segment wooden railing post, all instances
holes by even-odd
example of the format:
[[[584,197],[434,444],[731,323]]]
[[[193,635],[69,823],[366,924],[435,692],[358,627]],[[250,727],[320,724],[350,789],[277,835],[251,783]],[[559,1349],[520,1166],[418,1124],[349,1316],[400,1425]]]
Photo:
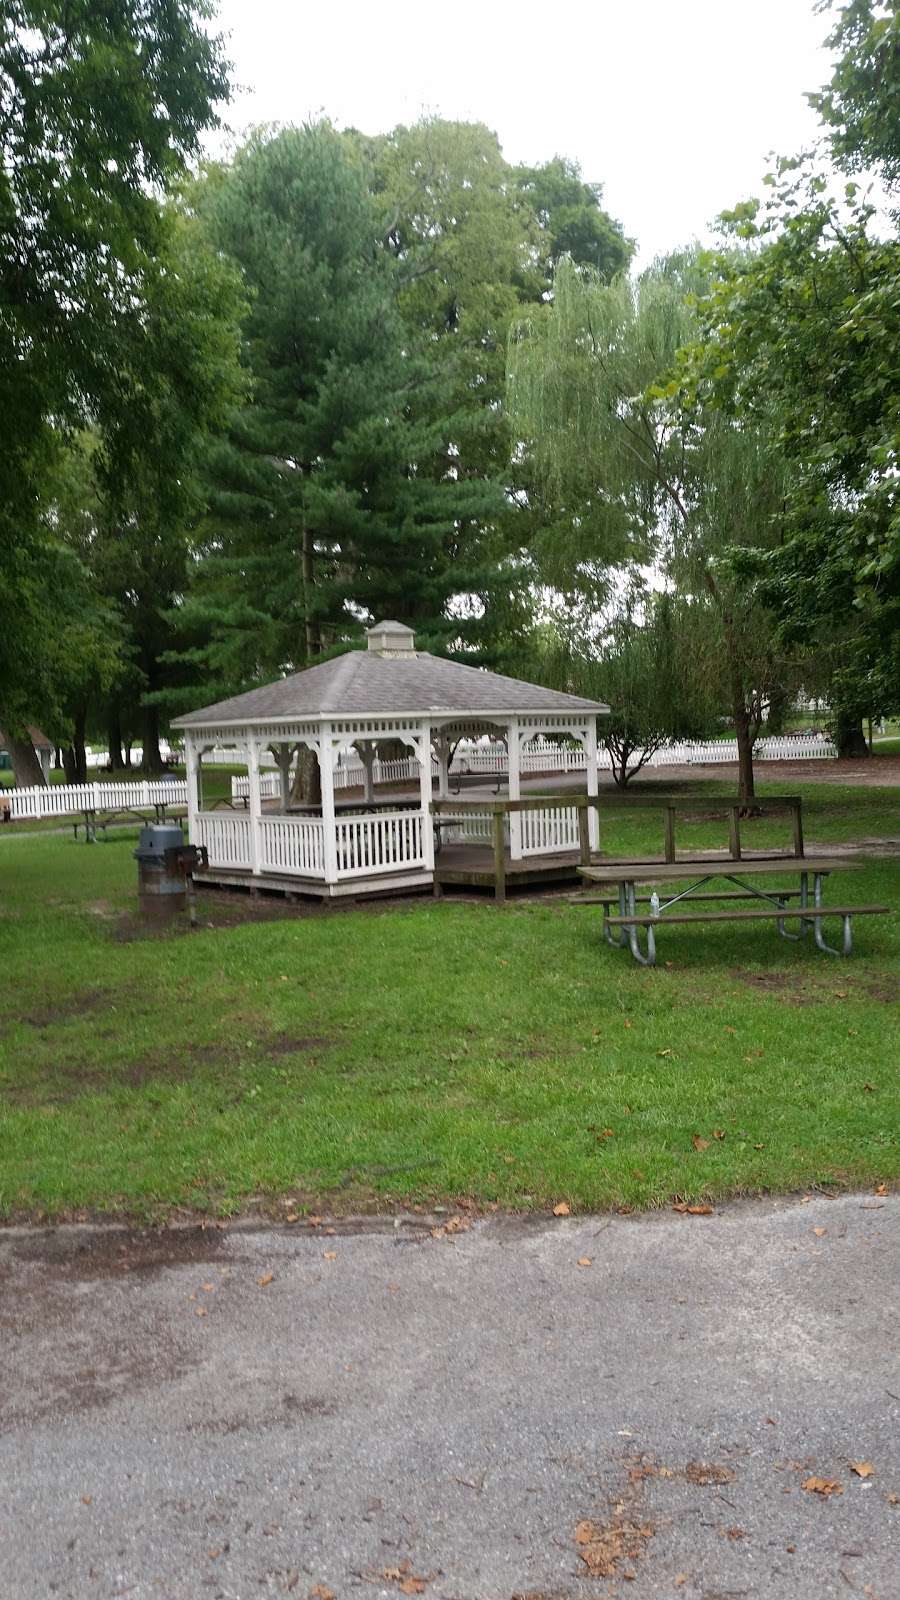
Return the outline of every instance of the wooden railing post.
[[[584,805],[577,808],[577,814],[579,837],[580,865],[589,865],[591,852],[590,847],[590,835],[588,806]]]
[[[729,810],[729,846],[732,860],[741,860],[740,826],[739,822],[740,812],[740,806],[732,806]]]

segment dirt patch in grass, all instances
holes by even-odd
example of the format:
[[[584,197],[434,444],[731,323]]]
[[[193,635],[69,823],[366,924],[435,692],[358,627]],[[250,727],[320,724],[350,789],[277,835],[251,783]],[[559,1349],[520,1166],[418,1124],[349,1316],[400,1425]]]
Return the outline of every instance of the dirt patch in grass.
[[[109,1004],[113,997],[109,990],[95,990],[73,995],[53,1004],[49,1004],[19,1015],[15,1020],[36,1028],[47,1027],[86,1015]],[[115,999],[119,999],[119,991],[115,991]]]
[[[294,1054],[307,1054],[320,1053],[334,1045],[334,1039],[322,1036],[293,1036],[282,1032],[263,1041],[263,1051],[266,1056],[273,1058]]]
[[[830,997],[827,992],[817,992],[808,986],[803,976],[781,971],[754,972],[747,969],[735,968],[732,973],[733,977],[759,993],[772,995],[777,994],[790,1004],[799,1006],[812,1004]]]

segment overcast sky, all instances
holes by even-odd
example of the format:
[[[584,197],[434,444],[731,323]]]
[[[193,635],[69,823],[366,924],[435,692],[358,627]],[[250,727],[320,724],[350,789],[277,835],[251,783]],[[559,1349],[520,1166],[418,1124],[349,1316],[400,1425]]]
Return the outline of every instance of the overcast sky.
[[[828,77],[828,57],[821,47],[829,18],[813,14],[813,0],[574,0],[565,5],[505,0],[378,0],[315,0],[220,0],[220,24],[226,33],[238,91],[227,117],[237,134],[255,121],[299,122],[324,111],[339,126],[353,125],[373,134],[426,114],[483,121],[497,132],[508,160],[535,163],[560,153],[579,160],[586,179],[603,183],[607,207],[639,242],[641,261],[694,237],[707,238],[716,212],[759,190],[768,152],[790,153],[811,140],[816,123],[803,97]]]

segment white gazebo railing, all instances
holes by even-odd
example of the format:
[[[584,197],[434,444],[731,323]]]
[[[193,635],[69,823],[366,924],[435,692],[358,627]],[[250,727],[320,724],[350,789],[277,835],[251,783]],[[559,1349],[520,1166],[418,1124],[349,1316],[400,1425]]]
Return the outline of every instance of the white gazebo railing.
[[[391,869],[404,870],[425,867],[424,813],[418,809],[336,818],[335,839],[338,879],[384,872]]]
[[[557,807],[551,809],[527,810],[521,811],[522,846],[522,857],[537,856],[570,852],[579,848],[579,834],[578,811],[573,807]]]
[[[195,815],[195,844],[206,848],[211,863],[228,868],[250,868],[252,864],[251,843],[251,825],[249,816],[224,812],[201,812]]]
[[[309,877],[325,877],[324,825],[321,818],[265,817],[260,821],[260,863],[263,870],[279,873],[293,873]]]

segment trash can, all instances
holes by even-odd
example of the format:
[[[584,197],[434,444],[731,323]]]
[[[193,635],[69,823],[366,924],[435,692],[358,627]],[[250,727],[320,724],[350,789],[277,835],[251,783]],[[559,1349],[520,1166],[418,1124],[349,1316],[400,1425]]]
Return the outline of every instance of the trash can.
[[[150,824],[142,827],[134,856],[138,863],[139,897],[142,909],[152,912],[184,910],[186,902],[186,878],[177,856],[168,853],[184,850],[185,842],[182,828],[175,824]]]

